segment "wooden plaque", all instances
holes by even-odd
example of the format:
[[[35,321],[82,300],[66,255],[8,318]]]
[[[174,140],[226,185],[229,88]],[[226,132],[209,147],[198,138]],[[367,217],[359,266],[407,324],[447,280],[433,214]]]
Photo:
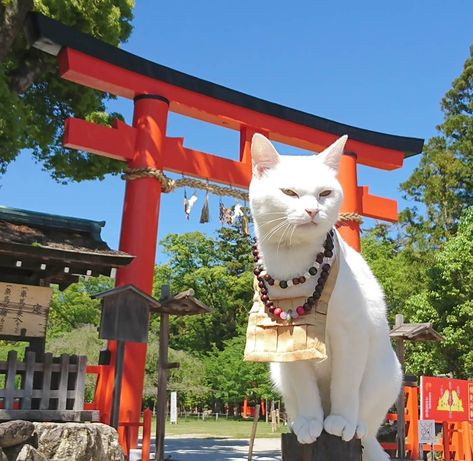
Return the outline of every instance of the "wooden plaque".
[[[29,337],[45,337],[47,322],[49,306],[52,296],[52,288],[0,282],[0,337],[6,336]]]

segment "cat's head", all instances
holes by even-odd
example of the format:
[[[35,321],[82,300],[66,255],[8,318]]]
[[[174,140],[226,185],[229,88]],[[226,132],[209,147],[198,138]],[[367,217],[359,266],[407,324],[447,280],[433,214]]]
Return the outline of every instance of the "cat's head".
[[[260,134],[254,134],[252,141],[251,150],[253,165],[253,175],[250,187],[250,204],[255,224],[256,233],[260,241],[265,241],[288,245],[313,241],[318,236],[325,235],[336,223],[343,196],[342,189],[337,178],[339,161],[348,136],[343,136],[319,154],[304,156],[281,156],[267,138]]]

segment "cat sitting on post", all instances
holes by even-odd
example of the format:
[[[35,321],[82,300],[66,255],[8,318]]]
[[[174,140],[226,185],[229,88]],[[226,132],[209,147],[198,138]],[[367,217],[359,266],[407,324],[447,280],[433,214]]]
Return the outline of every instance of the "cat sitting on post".
[[[267,317],[265,325],[296,325],[302,327],[313,318],[331,271],[332,287],[326,311],[317,314],[325,319],[324,347],[326,351],[326,359],[281,360],[270,358],[272,379],[283,398],[292,430],[300,442],[306,444],[314,442],[324,429],[348,442],[354,437],[362,438],[363,461],[380,461],[390,459],[377,441],[376,435],[388,409],[394,402],[400,390],[402,375],[399,363],[391,347],[383,292],[362,256],[344,242],[335,229],[343,195],[337,176],[339,162],[347,137],[343,136],[320,154],[311,156],[280,156],[270,141],[260,134],[255,134],[252,141],[253,178],[250,187],[250,204],[254,221],[257,243],[253,250],[257,266],[255,270],[257,277],[254,309],[262,309]],[[299,299],[292,307],[281,302],[286,298]],[[295,341],[293,337],[286,335],[286,340]]]

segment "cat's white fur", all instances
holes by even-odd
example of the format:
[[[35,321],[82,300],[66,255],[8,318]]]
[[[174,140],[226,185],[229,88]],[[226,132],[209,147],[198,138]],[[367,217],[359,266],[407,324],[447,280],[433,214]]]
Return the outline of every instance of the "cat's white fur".
[[[311,360],[271,364],[272,380],[282,395],[292,428],[301,443],[310,443],[316,440],[323,429],[347,441],[356,436],[362,439],[364,461],[380,461],[390,459],[376,440],[377,431],[389,407],[393,404],[400,390],[402,375],[399,363],[391,347],[383,292],[364,259],[338,236],[339,246],[339,274],[329,303],[326,332],[329,359],[318,363]],[[280,156],[270,142],[263,135],[255,134],[252,141],[253,178],[250,187],[250,203],[261,254],[268,272],[277,279],[290,279],[305,272],[322,246],[327,233],[336,222],[343,196],[342,190],[337,178],[338,166],[347,137],[342,137],[320,154],[312,156]],[[285,297],[310,296],[315,286],[310,281],[285,289],[270,287],[270,297]],[[281,190],[288,189],[297,193],[297,197],[288,195]],[[325,197],[318,194],[329,189],[331,194]]]

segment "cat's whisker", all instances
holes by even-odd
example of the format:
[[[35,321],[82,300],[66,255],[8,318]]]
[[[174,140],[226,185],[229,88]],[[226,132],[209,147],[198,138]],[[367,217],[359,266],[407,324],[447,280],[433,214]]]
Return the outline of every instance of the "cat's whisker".
[[[261,243],[265,241],[266,239],[270,238],[281,229],[286,225],[286,222],[281,222],[283,223],[280,223],[275,226],[263,236],[260,240]]]
[[[289,241],[289,246],[292,246],[292,238],[294,234],[295,230],[297,226],[294,224],[292,224],[292,230]]]
[[[288,230],[290,229],[291,225],[289,222],[287,226],[282,233],[278,243],[277,252],[278,255],[279,253],[279,251],[281,243],[282,242],[287,231]]]
[[[279,221],[286,219],[286,217],[279,217],[281,218],[277,218],[267,221],[266,221],[260,224],[262,226],[267,225],[274,222]]]

